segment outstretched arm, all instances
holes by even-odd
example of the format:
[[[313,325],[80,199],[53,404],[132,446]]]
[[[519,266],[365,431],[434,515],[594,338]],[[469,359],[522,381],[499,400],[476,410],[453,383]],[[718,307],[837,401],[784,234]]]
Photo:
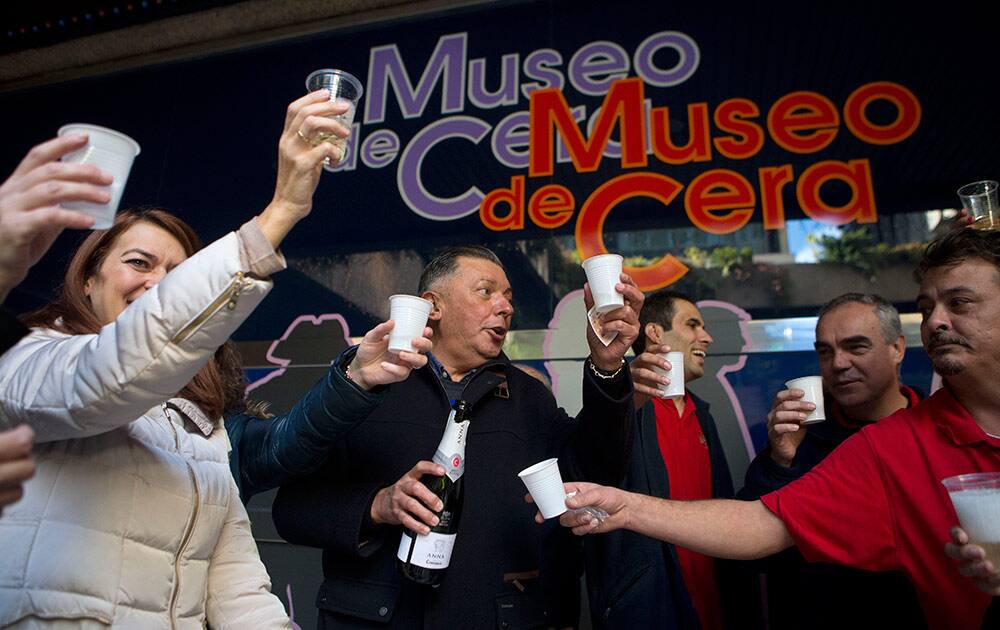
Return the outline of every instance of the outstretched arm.
[[[562,515],[559,521],[579,535],[625,529],[715,557],[745,560],[768,556],[792,546],[793,540],[781,520],[759,501],[746,502],[734,500],[670,501],[589,483],[578,482],[564,484],[567,492],[577,492],[576,496],[566,499],[567,506],[573,510]],[[608,513],[607,519],[598,519],[592,513],[575,510],[586,507],[598,508]]]

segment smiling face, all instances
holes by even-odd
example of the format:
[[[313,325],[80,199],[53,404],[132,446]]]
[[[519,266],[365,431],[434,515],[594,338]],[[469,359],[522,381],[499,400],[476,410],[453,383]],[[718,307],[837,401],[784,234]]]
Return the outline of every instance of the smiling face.
[[[713,339],[706,329],[701,313],[693,303],[682,299],[675,299],[673,303],[674,312],[670,330],[666,330],[658,324],[649,324],[654,330],[647,330],[647,336],[655,342],[668,345],[672,351],[684,352],[684,368],[685,382],[690,382],[704,375],[704,365],[708,347],[713,343]]]
[[[922,317],[921,330],[922,341],[936,371],[947,379],[969,374],[981,378],[1000,373],[1000,335],[996,332],[1000,316],[1000,273],[993,264],[978,258],[969,258],[955,265],[932,268],[925,273],[916,305]]]
[[[500,354],[514,312],[511,288],[503,269],[494,263],[484,259],[462,256],[457,259],[457,270],[432,286],[421,296],[435,303],[430,316],[431,325],[435,328],[434,355],[457,377],[488,362]]]
[[[93,276],[89,277],[84,284],[84,293],[89,299],[95,313],[102,326],[112,322],[126,307],[161,280],[166,273],[186,259],[184,248],[178,240],[167,231],[150,223],[138,222],[122,233],[110,248],[107,255]]]
[[[866,408],[870,411],[881,406],[881,401],[893,396],[898,396],[899,386],[898,374],[905,350],[905,338],[901,336],[890,343],[886,341],[873,306],[856,302],[843,304],[825,313],[817,324],[815,346],[819,361],[824,387],[845,410]]]

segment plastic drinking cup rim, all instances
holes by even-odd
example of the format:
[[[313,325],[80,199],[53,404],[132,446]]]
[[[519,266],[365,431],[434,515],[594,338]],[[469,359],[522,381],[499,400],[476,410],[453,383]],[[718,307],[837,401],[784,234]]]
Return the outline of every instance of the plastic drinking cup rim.
[[[334,74],[342,77],[350,83],[356,88],[357,94],[355,98],[350,100],[359,101],[364,91],[362,84],[354,75],[346,71],[338,69],[325,68],[316,70],[309,74],[305,82],[307,90],[311,90],[310,83],[314,76],[328,74]]]
[[[390,307],[390,311],[394,301],[408,303],[408,306],[416,310],[426,310],[428,314],[433,307],[433,302],[420,297],[406,294],[396,294],[389,297]],[[397,298],[406,298],[403,300],[397,300]]]
[[[559,458],[551,458],[537,463],[530,466],[518,473],[519,478],[523,479],[541,471],[545,468],[557,463]],[[558,470],[557,465],[555,470]]]
[[[603,266],[611,264],[621,264],[624,260],[622,256],[618,254],[603,254],[590,257],[581,263],[581,266],[587,271],[595,265]],[[612,263],[610,259],[617,259],[618,263]]]
[[[1000,490],[1000,472],[982,472],[978,473],[969,473],[948,477],[940,481],[949,493],[958,492],[969,490],[994,489]]]
[[[981,180],[963,185],[957,190],[957,194],[961,197],[967,197],[987,195],[996,191],[1000,185],[996,180]]]
[[[805,389],[797,383],[801,381],[808,379],[819,379],[818,386],[822,387],[822,376],[804,376],[791,379],[785,382],[785,386],[790,389],[794,388],[799,389]],[[809,386],[814,387],[818,384],[809,383],[808,387]]]
[[[75,129],[78,129],[85,132],[95,132],[104,133],[123,141],[131,146],[134,150],[134,156],[140,155],[141,149],[140,145],[132,138],[121,132],[101,126],[87,123],[69,123],[60,127],[57,133],[58,136],[63,136]],[[93,138],[88,138],[88,143],[93,143]]]

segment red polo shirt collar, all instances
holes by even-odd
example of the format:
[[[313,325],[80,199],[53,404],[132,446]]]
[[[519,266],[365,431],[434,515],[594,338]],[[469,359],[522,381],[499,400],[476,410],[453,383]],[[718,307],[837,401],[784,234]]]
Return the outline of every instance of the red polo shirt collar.
[[[984,443],[996,448],[1000,448],[1000,439],[989,436],[974,420],[966,408],[954,396],[946,384],[933,396],[929,400],[932,409],[929,415],[939,430],[955,444],[961,446]]]

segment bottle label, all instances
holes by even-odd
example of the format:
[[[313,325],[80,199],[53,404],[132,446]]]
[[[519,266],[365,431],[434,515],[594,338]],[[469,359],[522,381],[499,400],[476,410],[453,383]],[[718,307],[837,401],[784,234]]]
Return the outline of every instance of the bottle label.
[[[443,436],[432,460],[444,468],[448,477],[455,483],[464,473],[465,463],[465,447],[467,432],[470,421],[454,422],[455,411],[451,410]]]
[[[410,564],[430,569],[443,569],[448,567],[457,534],[443,534],[432,532],[426,535],[417,535],[415,539],[407,531],[403,531],[396,557],[403,562],[407,562],[408,556]],[[412,555],[410,555],[411,540],[413,545]]]

